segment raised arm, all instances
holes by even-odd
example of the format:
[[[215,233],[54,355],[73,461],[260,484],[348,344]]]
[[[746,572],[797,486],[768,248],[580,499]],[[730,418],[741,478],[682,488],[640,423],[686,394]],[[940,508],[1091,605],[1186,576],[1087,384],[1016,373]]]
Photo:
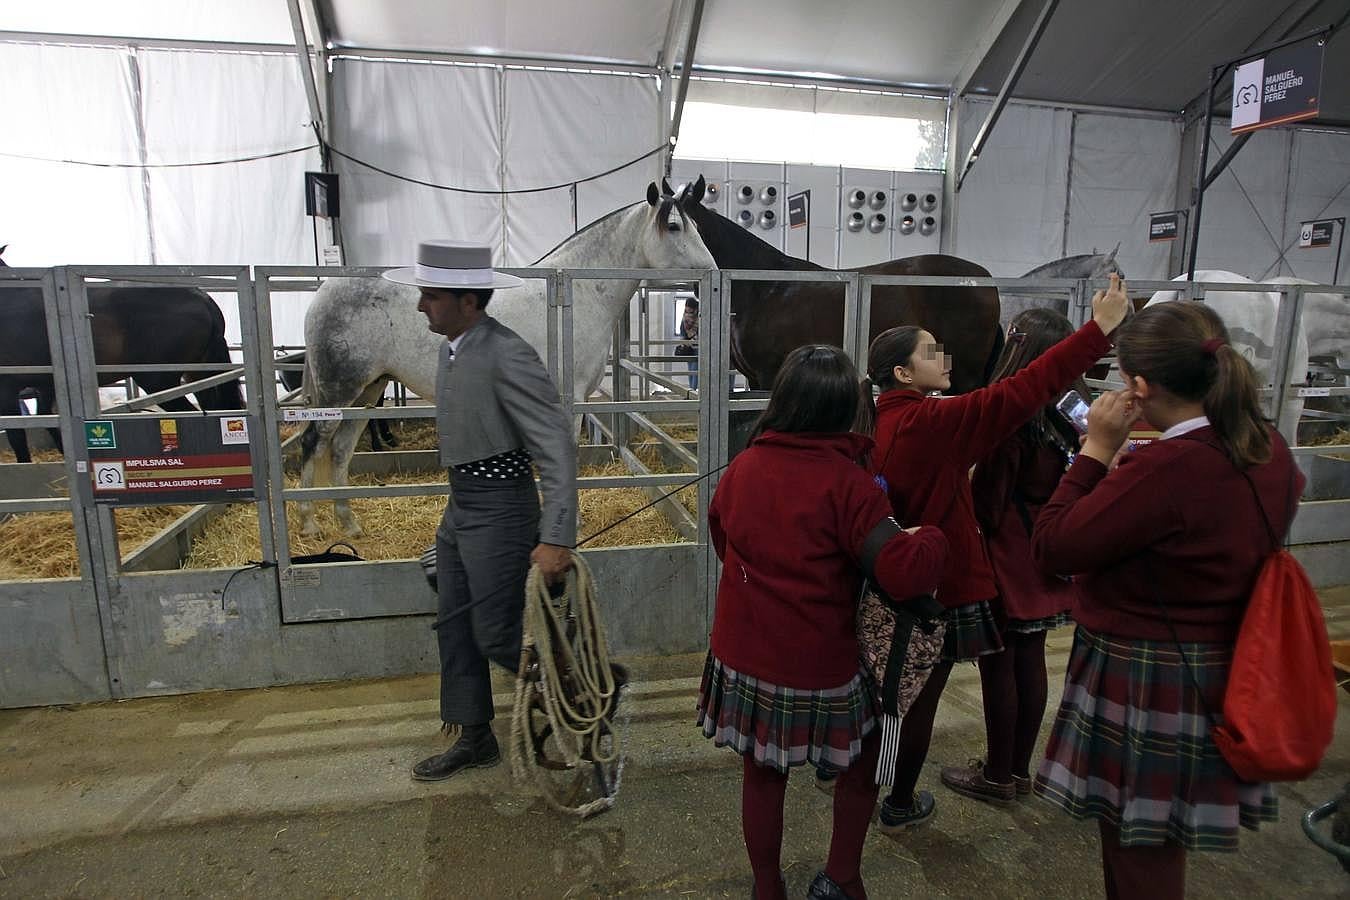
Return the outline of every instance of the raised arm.
[[[1041,408],[1055,401],[1072,381],[1083,374],[1111,348],[1108,336],[1124,319],[1130,304],[1124,282],[1112,274],[1110,289],[1097,292],[1093,299],[1094,318],[1072,335],[1056,344],[1029,365],[1011,377],[973,392],[926,405],[925,410],[935,429],[960,439],[956,444],[962,465],[974,465],[993,446],[1009,437]]]

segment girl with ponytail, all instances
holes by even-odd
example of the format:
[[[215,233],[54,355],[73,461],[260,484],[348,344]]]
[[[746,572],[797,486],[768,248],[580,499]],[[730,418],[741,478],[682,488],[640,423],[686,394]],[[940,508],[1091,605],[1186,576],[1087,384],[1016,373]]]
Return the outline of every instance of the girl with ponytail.
[[[913,327],[893,328],[879,335],[871,344],[866,375],[881,393],[875,403],[865,402],[859,427],[874,434],[873,468],[884,480],[895,516],[902,526],[936,525],[945,533],[951,547],[936,598],[948,611],[943,657],[901,723],[893,789],[882,805],[879,827],[888,833],[919,824],[932,815],[936,804],[930,792],[914,792],[927,754],[939,700],[953,664],[1003,650],[999,626],[990,603],[998,592],[974,512],[969,475],[970,468],[1061,396],[1067,387],[1111,348],[1108,336],[1124,319],[1130,306],[1122,280],[1113,274],[1110,289],[1093,297],[1093,320],[1008,377],[972,393],[946,398],[930,396],[950,388],[950,360],[932,333]],[[982,771],[973,773],[969,794],[1006,803],[1016,798],[1012,782],[993,784]],[[829,772],[817,772],[826,781]]]
[[[1033,789],[1077,818],[1098,818],[1108,897],[1183,898],[1187,849],[1237,850],[1238,828],[1276,819],[1276,799],[1269,785],[1240,782],[1213,742],[1207,710],[1221,710],[1234,644],[1255,578],[1272,547],[1271,536],[1288,532],[1304,482],[1288,448],[1261,412],[1256,374],[1233,346],[1218,315],[1201,302],[1179,301],[1144,309],[1118,339],[1118,358],[1127,389],[1102,395],[1091,407],[1084,447],[1037,520],[1031,543],[1041,567],[1075,578],[1078,594],[1073,616],[1078,623],[1061,706]],[[1161,439],[1128,455],[1107,474],[1134,421],[1144,416],[1162,432]]]

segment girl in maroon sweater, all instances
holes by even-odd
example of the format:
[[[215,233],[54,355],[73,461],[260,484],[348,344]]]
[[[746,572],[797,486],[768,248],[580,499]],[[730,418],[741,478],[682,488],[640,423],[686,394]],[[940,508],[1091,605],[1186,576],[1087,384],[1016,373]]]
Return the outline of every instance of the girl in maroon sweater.
[[[1032,543],[1037,561],[1049,571],[1076,575],[1080,595],[1073,615],[1078,622],[1063,697],[1034,790],[1076,817],[1098,818],[1107,897],[1180,900],[1184,895],[1186,849],[1236,850],[1238,829],[1275,819],[1276,800],[1268,785],[1240,782],[1213,744],[1208,712],[1221,709],[1234,642],[1258,571],[1272,549],[1270,534],[1283,535],[1289,527],[1304,482],[1286,445],[1263,417],[1253,369],[1230,344],[1219,316],[1200,302],[1173,302],[1142,311],[1120,338],[1117,358],[1129,389],[1100,396],[1090,411],[1085,446],[1036,522]],[[1163,431],[1161,439],[1124,457],[1110,474],[1107,468],[1141,415]]]
[[[893,789],[881,808],[881,830],[894,831],[926,821],[936,807],[931,793],[914,791],[927,754],[938,704],[953,663],[1003,650],[990,602],[998,592],[975,517],[968,472],[970,468],[1061,394],[1111,347],[1107,335],[1124,320],[1129,304],[1123,282],[1113,273],[1110,289],[1093,297],[1093,320],[1011,377],[971,393],[948,398],[928,396],[950,386],[950,361],[932,334],[912,326],[890,329],[877,337],[869,349],[867,395],[874,384],[882,391],[876,403],[874,469],[884,477],[897,520],[906,525],[939,525],[951,547],[936,599],[949,610],[943,658],[902,722]]]
[[[1003,803],[1031,793],[1030,762],[1036,747],[1047,701],[1046,633],[1068,623],[1074,590],[1071,580],[1042,572],[1034,563],[1031,547],[1032,528],[1039,511],[1053,493],[1079,445],[1078,436],[1068,419],[1051,406],[1044,407],[975,467],[972,486],[975,514],[983,533],[998,592],[992,604],[1005,651],[979,656],[988,757],[972,766],[943,768],[942,783],[959,793],[977,799]],[[1012,321],[1003,353],[994,368],[993,383],[1013,376],[1073,332],[1068,318],[1053,310],[1036,308],[1021,313]],[[1081,378],[1072,385],[1084,398],[1091,396]]]
[[[812,884],[808,897],[866,898],[858,866],[878,790],[873,780],[879,747],[872,693],[860,672],[854,620],[865,568],[890,596],[902,600],[929,592],[939,583],[948,544],[938,528],[899,529],[884,493],[859,462],[871,448],[871,439],[850,432],[861,402],[856,372],[842,349],[808,345],[790,353],[774,382],[771,399],[749,447],[730,464],[717,489],[708,514],[710,539],[723,564],[710,647],[700,692],[698,721],[705,735],[743,755],[742,829],[759,899],[786,897],[780,869],[784,793],[790,767],[810,763],[844,769],[835,793],[833,831],[827,865]],[[881,549],[864,559],[864,545]]]

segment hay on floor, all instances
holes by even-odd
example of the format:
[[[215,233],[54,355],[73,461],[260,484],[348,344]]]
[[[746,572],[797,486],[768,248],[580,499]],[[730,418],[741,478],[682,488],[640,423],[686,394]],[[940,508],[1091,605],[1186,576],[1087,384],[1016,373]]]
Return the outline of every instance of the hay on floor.
[[[0,521],[0,580],[78,577],[80,573],[72,518],[69,513],[25,513]],[[177,506],[127,507],[113,510],[121,555],[124,560],[186,514],[193,507]]]

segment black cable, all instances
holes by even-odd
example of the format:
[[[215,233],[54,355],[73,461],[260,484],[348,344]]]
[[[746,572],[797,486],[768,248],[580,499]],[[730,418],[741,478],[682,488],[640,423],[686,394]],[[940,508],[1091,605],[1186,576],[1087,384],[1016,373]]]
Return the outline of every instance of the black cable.
[[[666,150],[666,144],[657,147],[633,159],[600,173],[569,181],[547,186],[508,190],[500,189],[473,189],[441,184],[402,175],[380,167],[346,153],[329,144],[325,148],[331,153],[355,164],[395,179],[422,186],[444,191],[474,195],[491,195],[496,196],[516,194],[526,194],[553,191],[600,179],[634,165]]]
[[[272,561],[257,561],[249,560],[245,566],[235,570],[228,578],[221,590],[221,610],[225,610],[225,603],[226,595],[231,584],[236,577],[243,573],[254,569],[263,570],[277,567],[277,563]]]
[[[301,147],[245,157],[199,162],[151,164],[129,163],[107,163],[68,159],[60,159],[1,152],[0,156],[24,160],[105,168],[144,169],[164,169],[205,167],[263,160],[304,152],[319,148],[319,144],[311,144]]]

